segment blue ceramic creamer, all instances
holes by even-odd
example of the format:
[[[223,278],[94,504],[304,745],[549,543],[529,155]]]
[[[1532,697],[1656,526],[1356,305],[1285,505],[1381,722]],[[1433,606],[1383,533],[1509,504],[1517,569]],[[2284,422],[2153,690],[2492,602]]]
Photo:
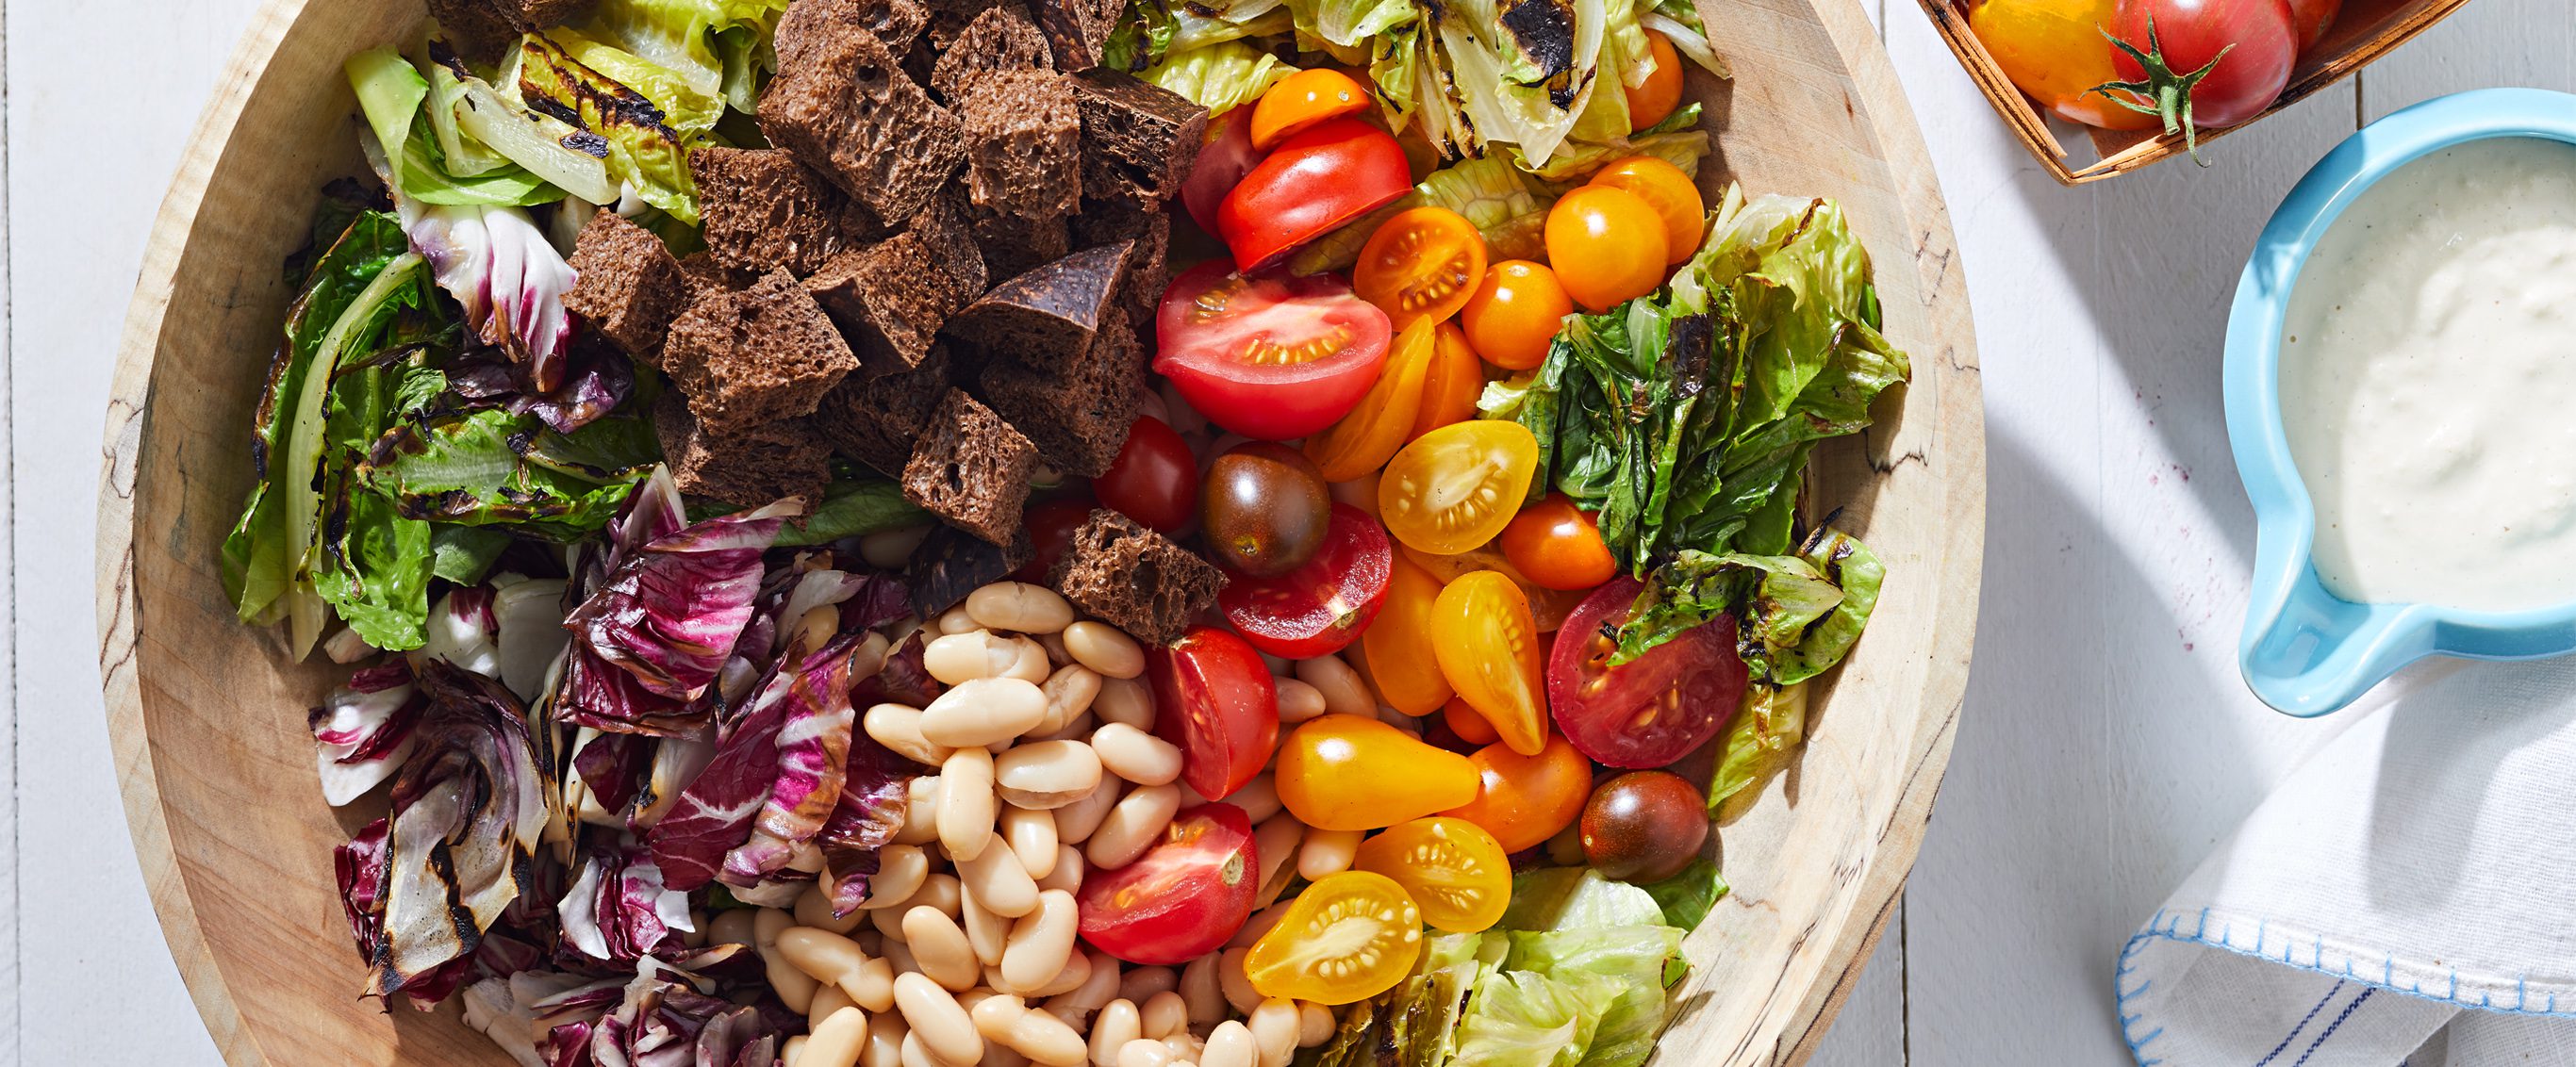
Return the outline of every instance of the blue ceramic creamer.
[[[2241,670],[2251,690],[2274,709],[2302,717],[2339,710],[2402,666],[2431,653],[2489,659],[2533,658],[2576,651],[2576,602],[2522,611],[2475,611],[2433,603],[2354,603],[2330,592],[2315,563],[2316,508],[2296,466],[2282,417],[2281,366],[2284,327],[2293,289],[2313,248],[2346,208],[2382,177],[2429,153],[2484,138],[2535,137],[2576,144],[2576,96],[2532,89],[2491,89],[2439,98],[2389,115],[2353,135],[2318,163],[2291,192],[2262,233],[2240,280],[2229,322],[2224,366],[2227,425],[2239,472],[2258,521],[2250,603],[2239,649]]]

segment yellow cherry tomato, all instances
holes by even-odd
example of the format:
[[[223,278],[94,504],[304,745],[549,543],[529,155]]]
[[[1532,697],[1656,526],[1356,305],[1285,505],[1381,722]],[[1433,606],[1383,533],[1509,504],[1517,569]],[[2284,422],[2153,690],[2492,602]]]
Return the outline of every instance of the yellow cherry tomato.
[[[1465,819],[1434,817],[1403,822],[1361,843],[1352,869],[1383,875],[1396,882],[1418,906],[1425,923],[1451,933],[1477,933],[1489,928],[1502,917],[1510,901],[1511,873],[1508,854],[1494,835]]]
[[[1301,725],[1281,741],[1273,778],[1282,804],[1306,826],[1330,830],[1373,830],[1471,803],[1481,787],[1478,773],[1467,757],[1426,744],[1410,734],[1372,718],[1346,714],[1326,714]]]
[[[1482,358],[1508,370],[1528,370],[1541,365],[1564,318],[1574,311],[1573,300],[1556,274],[1549,266],[1526,260],[1508,260],[1492,265],[1479,287],[1462,310],[1460,322],[1469,343]]]
[[[1654,126],[1667,118],[1678,108],[1683,91],[1683,68],[1678,52],[1665,35],[1648,29],[1645,33],[1654,63],[1653,69],[1644,82],[1634,86],[1623,86],[1633,132]]]
[[[1438,428],[1403,446],[1386,465],[1379,482],[1380,514],[1391,534],[1404,544],[1428,553],[1450,555],[1476,548],[1493,539],[1511,521],[1526,494],[1539,458],[1537,441],[1527,428],[1505,420],[1475,420]]]
[[[1541,753],[1547,738],[1547,714],[1542,676],[1543,652],[1528,600],[1518,585],[1500,573],[1487,571],[1466,575],[1446,585],[1434,606],[1435,651],[1442,671],[1456,693],[1482,715],[1511,750],[1528,756]]]
[[[1320,69],[1299,70],[1268,89],[1254,106],[1249,131],[1254,148],[1266,150],[1294,134],[1334,118],[1355,114],[1368,109],[1371,99],[1367,90],[1352,78],[1338,70]]]
[[[1251,947],[1244,960],[1246,975],[1260,996],[1337,1005],[1355,1003],[1391,989],[1412,971],[1422,948],[1421,910],[1400,885],[1381,874],[1346,870],[1314,882],[1292,900],[1285,915]]]
[[[1428,553],[1398,542],[1398,555],[1420,567],[1444,585],[1467,574],[1488,570],[1500,573],[1518,585],[1529,599],[1538,630],[1543,634],[1555,631],[1579,604],[1591,594],[1591,589],[1561,591],[1548,589],[1518,571],[1496,542],[1455,554]]]
[[[1386,312],[1393,327],[1401,329],[1420,317],[1442,321],[1457,313],[1472,295],[1485,273],[1487,258],[1486,242],[1475,226],[1457,212],[1444,207],[1426,206],[1403,210],[1377,227],[1364,245],[1351,275],[1355,294]]]
[[[1492,833],[1507,851],[1516,852],[1542,844],[1576,822],[1593,789],[1592,762],[1562,736],[1550,735],[1544,748],[1535,756],[1524,756],[1499,743],[1488,744],[1469,756],[1480,772],[1480,794],[1473,803],[1443,813],[1472,822]]]
[[[1612,162],[1592,177],[1589,184],[1626,190],[1646,202],[1665,225],[1667,265],[1689,261],[1698,251],[1707,221],[1703,197],[1692,179],[1676,166],[1658,157],[1638,155]]]
[[[2103,36],[2104,28],[2117,25],[2117,0],[1983,0],[1969,14],[1970,29],[2011,82],[2039,104],[2068,119],[2099,128],[2114,130],[2142,130],[2159,124],[2158,116],[2135,112],[2091,91],[2096,86],[2121,80]]]
[[[1474,419],[1484,384],[1483,364],[1456,322],[1444,321],[1436,329],[1433,359],[1426,375],[1420,407],[1408,440],[1416,439],[1432,430]]]
[[[1389,584],[1378,615],[1361,634],[1362,647],[1381,701],[1407,715],[1426,715],[1451,699],[1452,690],[1438,667],[1432,645],[1432,611],[1442,587],[1438,580],[1399,554],[1393,558]]]
[[[1302,449],[1328,483],[1348,481],[1380,469],[1404,446],[1420,412],[1426,378],[1437,355],[1437,322],[1425,317],[1406,327],[1396,338],[1379,377],[1353,410],[1332,426],[1305,441]]]
[[[1550,263],[1576,304],[1598,314],[1627,300],[1650,293],[1662,283],[1668,261],[1665,222],[1644,199],[1626,190],[1589,184],[1564,195],[1549,211],[1543,232]]]

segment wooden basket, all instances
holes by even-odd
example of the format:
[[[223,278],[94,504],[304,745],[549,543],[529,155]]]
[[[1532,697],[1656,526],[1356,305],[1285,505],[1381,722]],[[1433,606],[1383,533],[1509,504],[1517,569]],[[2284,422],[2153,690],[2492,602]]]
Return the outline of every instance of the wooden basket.
[[[249,487],[248,422],[287,299],[277,264],[302,242],[320,185],[357,167],[346,55],[406,36],[421,18],[421,1],[272,0],[255,20],[184,158],[150,244],[122,344],[106,435],[97,589],[105,699],[131,832],[171,951],[217,1046],[232,1065],[496,1065],[508,1057],[464,1025],[453,1005],[431,1014],[359,999],[365,976],[334,888],[330,850],[382,807],[379,799],[334,812],[320,799],[303,711],[347,671],[286,661],[278,634],[237,625],[218,578],[217,550]],[[1735,61],[1736,82],[1692,81],[1721,145],[1723,166],[1703,171],[1712,194],[1725,172],[1756,190],[1837,196],[1874,257],[1888,334],[1913,354],[1913,386],[1889,392],[1878,427],[1821,455],[1811,485],[1885,557],[1891,569],[1870,634],[1818,694],[1801,762],[1767,784],[1759,804],[1719,830],[1735,891],[1687,941],[1694,977],[1659,1063],[1714,1066],[1795,1063],[1813,1049],[1890,916],[1946,763],[1967,671],[1979,585],[1984,479],[1980,383],[1962,272],[1926,152],[1872,28],[1850,0],[1711,0],[1702,12]]]
[[[2086,128],[2097,157],[2091,164],[2071,166],[2068,150],[2048,123],[2045,112],[2011,82],[1969,27],[1965,7],[1948,0],[1919,0],[1941,35],[1995,109],[2031,154],[2063,184],[2076,185],[2126,173],[2186,152],[2185,138],[2156,130],[2120,132]],[[2323,40],[2299,59],[2281,96],[2256,118],[2233,128],[2200,130],[2198,140],[2204,146],[2292,105],[2362,68],[2444,18],[2468,0],[2349,0]]]

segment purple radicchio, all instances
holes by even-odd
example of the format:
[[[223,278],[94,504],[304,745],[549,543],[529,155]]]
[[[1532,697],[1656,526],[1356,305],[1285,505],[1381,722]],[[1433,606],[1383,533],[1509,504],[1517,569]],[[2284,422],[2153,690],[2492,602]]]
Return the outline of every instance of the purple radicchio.
[[[632,364],[624,354],[607,344],[583,343],[572,348],[561,379],[551,390],[535,390],[522,365],[470,355],[461,358],[447,371],[451,387],[474,407],[497,406],[515,415],[534,415],[557,433],[569,434],[609,414],[632,396],[635,380]]]
[[[695,779],[715,756],[714,730],[710,727],[693,736],[667,738],[586,730],[572,759],[573,776],[565,782],[569,806],[582,821],[604,826],[621,826],[641,834],[664,815],[686,785]]]
[[[316,739],[318,770],[326,801],[334,808],[350,803],[393,775],[416,747],[415,729],[428,702],[417,691],[409,665],[399,659],[356,672],[345,686],[330,693],[321,706],[311,709],[307,722]]]
[[[578,276],[522,208],[462,205],[426,205],[398,195],[397,206],[409,244],[429,263],[438,284],[461,304],[467,323],[485,343],[499,347],[526,370],[527,378],[538,393],[555,391],[565,378],[565,355],[574,334],[574,321],[561,300]]]
[[[486,677],[500,676],[500,658],[497,640],[499,622],[493,610],[494,594],[488,587],[456,587],[440,600],[427,617],[425,642],[409,656],[416,661],[439,660]]]
[[[877,870],[878,850],[890,842],[906,821],[910,783],[927,769],[885,747],[862,730],[852,736],[842,788],[835,806],[819,835],[825,867],[822,877],[824,891],[836,917],[846,917],[864,902],[869,880]]]
[[[523,1062],[543,1067],[775,1067],[782,1021],[766,1016],[758,1006],[739,1006],[717,995],[716,984],[698,970],[645,957],[638,961],[633,979],[577,983],[569,976],[520,975],[502,987],[480,986],[468,1000],[468,1022],[483,1029]]]
[[[631,964],[644,955],[672,958],[687,952],[681,934],[694,930],[687,893],[666,888],[661,871],[644,851],[631,843],[597,845],[586,855],[572,885],[556,906],[565,948],[600,963]]]
[[[717,676],[752,614],[763,575],[762,557],[786,519],[801,513],[801,504],[790,499],[741,515],[720,516],[647,541],[621,557],[563,624],[574,633],[574,645],[591,658],[629,674],[647,692],[682,702],[696,699]],[[584,722],[607,730],[630,725]]]

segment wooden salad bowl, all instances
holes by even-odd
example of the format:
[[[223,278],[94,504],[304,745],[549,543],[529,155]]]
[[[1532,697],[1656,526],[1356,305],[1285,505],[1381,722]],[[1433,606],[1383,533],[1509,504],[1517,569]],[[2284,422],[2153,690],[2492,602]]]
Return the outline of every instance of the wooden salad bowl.
[[[304,239],[320,185],[359,168],[344,57],[403,35],[423,16],[419,1],[272,0],[257,17],[208,107],[161,212],[130,311],[106,424],[97,593],[105,701],[133,840],[173,955],[217,1046],[231,1064],[508,1064],[451,1006],[428,1015],[359,998],[365,979],[333,881],[331,851],[373,812],[333,811],[320,798],[304,711],[348,672],[325,663],[289,664],[279,634],[238,625],[218,579],[218,549],[250,485],[249,419],[289,296],[277,264]],[[1721,153],[1701,177],[1712,193],[1731,177],[1751,190],[1837,197],[1874,257],[1888,336],[1913,356],[1913,385],[1882,397],[1880,425],[1819,455],[1813,495],[1886,558],[1890,573],[1869,632],[1845,666],[1821,683],[1803,756],[1719,831],[1732,892],[1686,942],[1693,973],[1657,1063],[1710,1066],[1797,1063],[1813,1050],[1879,937],[1914,857],[1950,748],[1971,655],[1983,533],[1984,463],[1980,381],[1961,266],[1926,151],[1880,43],[1852,0],[1709,0],[1701,12],[1736,74],[1731,84],[1692,73]]]

